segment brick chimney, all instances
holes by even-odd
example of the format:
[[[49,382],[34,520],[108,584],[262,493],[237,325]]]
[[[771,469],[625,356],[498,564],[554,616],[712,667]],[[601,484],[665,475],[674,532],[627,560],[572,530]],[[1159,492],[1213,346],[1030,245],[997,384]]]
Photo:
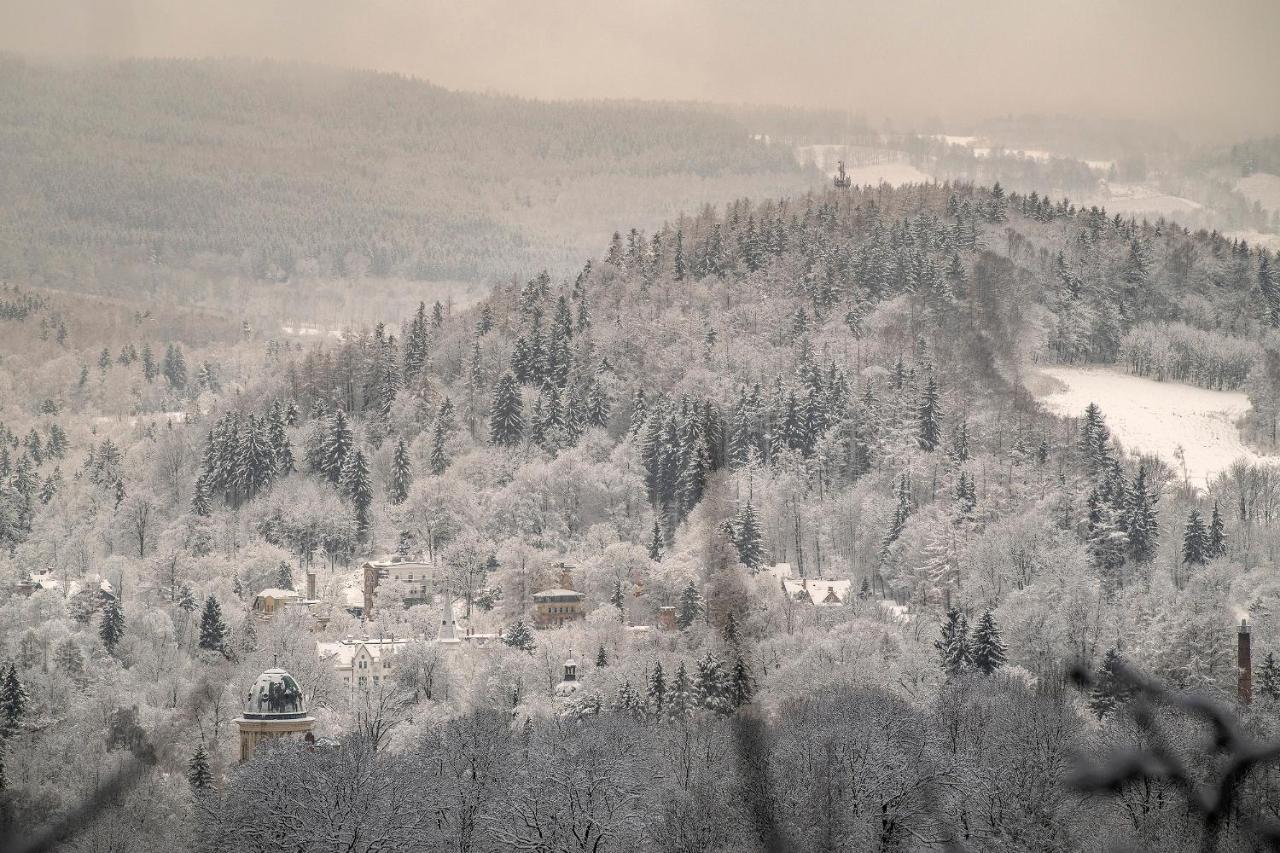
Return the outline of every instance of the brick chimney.
[[[1238,631],[1238,699],[1241,704],[1250,704],[1252,696],[1251,640],[1249,627],[1246,620],[1242,618]]]
[[[306,573],[306,598],[310,600],[317,600],[317,574],[311,570]]]

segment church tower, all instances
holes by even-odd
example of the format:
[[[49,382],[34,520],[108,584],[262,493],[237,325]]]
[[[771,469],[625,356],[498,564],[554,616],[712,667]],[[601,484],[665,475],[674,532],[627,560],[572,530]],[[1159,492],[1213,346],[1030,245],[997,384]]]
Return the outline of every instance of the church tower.
[[[309,739],[315,719],[307,713],[301,689],[291,675],[276,666],[260,674],[250,689],[241,716],[234,720],[240,735],[240,762],[248,761],[262,742],[282,737],[300,735]]]

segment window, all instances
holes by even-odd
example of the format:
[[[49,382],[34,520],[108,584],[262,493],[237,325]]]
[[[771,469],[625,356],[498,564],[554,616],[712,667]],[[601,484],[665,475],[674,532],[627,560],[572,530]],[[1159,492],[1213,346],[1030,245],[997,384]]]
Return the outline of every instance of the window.
[[[365,688],[367,681],[366,677],[362,676],[358,678],[357,685],[361,688]]]

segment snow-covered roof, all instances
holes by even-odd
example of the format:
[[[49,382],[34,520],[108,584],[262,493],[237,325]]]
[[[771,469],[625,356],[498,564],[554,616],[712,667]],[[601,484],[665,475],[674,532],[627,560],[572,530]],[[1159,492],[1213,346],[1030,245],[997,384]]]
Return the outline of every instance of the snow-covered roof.
[[[394,654],[411,641],[407,638],[363,638],[359,639],[346,639],[335,642],[316,642],[317,655],[323,660],[329,660],[335,668],[349,668],[362,648],[372,660],[379,660],[386,654]]]
[[[763,570],[772,575],[776,579],[781,580],[792,577],[792,569],[790,563],[776,563],[769,566]]]
[[[835,605],[844,603],[849,597],[852,587],[852,581],[847,579],[783,579],[783,587],[786,593],[793,598],[803,592],[807,592],[815,605]]]
[[[301,594],[296,591],[279,588],[268,588],[260,591],[257,595],[258,598],[284,599],[291,598],[302,598]]]
[[[91,575],[83,580],[75,579],[68,582],[66,586],[66,597],[73,597],[88,587],[92,588],[96,585],[97,591],[110,595],[114,595],[114,588],[107,579],[96,575]],[[63,589],[63,582],[54,576],[52,570],[38,573],[32,572],[29,576],[29,583],[33,586],[42,590],[54,591]]]
[[[552,588],[535,592],[532,597],[536,600],[542,597],[554,597],[575,596],[579,598],[585,598],[585,594],[581,592],[569,589],[561,588]]]

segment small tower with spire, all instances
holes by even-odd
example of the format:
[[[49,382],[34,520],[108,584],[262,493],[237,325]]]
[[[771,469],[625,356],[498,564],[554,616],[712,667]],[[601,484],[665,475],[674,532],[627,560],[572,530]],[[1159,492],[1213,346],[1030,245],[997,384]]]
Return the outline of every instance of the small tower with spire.
[[[457,648],[463,641],[458,637],[456,621],[453,608],[453,599],[450,591],[446,587],[441,594],[441,623],[437,639],[437,643],[448,648]]]

